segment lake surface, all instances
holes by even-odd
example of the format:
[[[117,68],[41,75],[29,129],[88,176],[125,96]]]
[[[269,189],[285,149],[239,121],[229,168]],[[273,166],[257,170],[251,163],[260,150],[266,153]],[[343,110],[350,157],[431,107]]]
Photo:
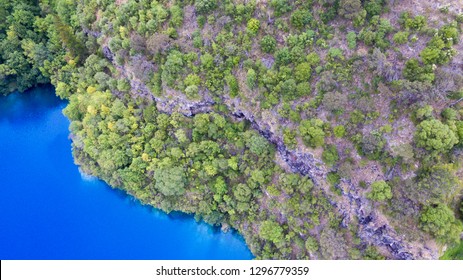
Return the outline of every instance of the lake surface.
[[[103,182],[80,174],[78,168],[73,162],[68,134],[69,121],[63,116],[62,111],[66,104],[55,96],[53,88],[48,86],[37,88],[21,94],[12,94],[6,97],[0,97],[0,259],[249,259],[253,257],[241,236],[233,232],[223,233],[217,229],[203,223],[198,223],[190,216],[180,214],[168,215],[151,207],[141,205],[138,201],[122,192],[111,188]]]

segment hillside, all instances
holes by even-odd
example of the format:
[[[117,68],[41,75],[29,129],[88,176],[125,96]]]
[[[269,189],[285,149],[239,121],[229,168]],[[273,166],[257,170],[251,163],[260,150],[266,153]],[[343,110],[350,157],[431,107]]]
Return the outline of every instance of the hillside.
[[[196,219],[240,232],[257,259],[438,259],[448,247],[461,248],[463,194],[462,179],[463,139],[463,50],[460,38],[463,1],[310,0],[306,1],[278,0],[239,1],[197,0],[193,1],[97,0],[70,1],[66,0],[34,1],[0,1],[0,14],[8,20],[0,25],[0,92],[22,91],[37,84],[52,82],[59,96],[70,101],[64,112],[71,121],[70,130],[75,161],[82,170],[126,191],[144,203],[168,212],[179,211],[195,214]]]

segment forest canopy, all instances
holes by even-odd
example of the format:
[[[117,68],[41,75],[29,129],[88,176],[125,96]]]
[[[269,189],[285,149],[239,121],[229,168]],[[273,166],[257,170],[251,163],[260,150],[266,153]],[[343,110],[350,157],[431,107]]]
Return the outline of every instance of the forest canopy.
[[[461,250],[462,206],[463,81],[461,47],[462,14],[452,6],[437,8],[429,1],[416,1],[417,7],[395,1],[374,0],[254,1],[213,0],[165,1],[132,0],[116,1],[22,0],[0,1],[0,95],[24,91],[39,84],[52,83],[58,96],[68,102],[64,112],[70,121],[70,135],[75,162],[86,173],[97,176],[116,188],[120,188],[144,203],[166,211],[182,211],[223,229],[234,228],[242,234],[257,259],[410,259],[440,255],[442,249]],[[381,241],[385,235],[399,250]]]

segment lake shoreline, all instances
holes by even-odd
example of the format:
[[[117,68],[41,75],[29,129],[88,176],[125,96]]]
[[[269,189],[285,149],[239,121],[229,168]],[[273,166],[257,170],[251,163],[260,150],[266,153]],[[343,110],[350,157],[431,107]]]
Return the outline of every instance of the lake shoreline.
[[[0,190],[0,212],[7,213],[0,218],[0,226],[5,229],[0,234],[0,259],[251,259],[252,255],[240,235],[235,231],[221,232],[220,227],[214,227],[194,220],[193,215],[177,212],[167,214],[152,206],[144,204],[139,200],[126,192],[112,187],[95,178],[84,178],[75,164],[71,154],[68,126],[69,122],[61,112],[66,103],[55,96],[53,86],[45,85],[20,93],[14,93],[0,98],[0,134],[4,140],[0,149],[0,157],[4,161],[0,165],[0,173],[7,175]]]

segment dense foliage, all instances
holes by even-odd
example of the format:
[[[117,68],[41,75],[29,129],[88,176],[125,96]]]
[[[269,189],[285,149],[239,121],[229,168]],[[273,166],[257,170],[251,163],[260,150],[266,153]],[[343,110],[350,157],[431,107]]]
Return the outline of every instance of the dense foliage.
[[[428,22],[427,15],[412,13],[393,1],[375,0],[329,0],[311,1],[269,0],[268,4],[257,1],[154,1],[142,0],[108,1],[86,0],[0,1],[0,75],[0,94],[6,94],[50,82],[55,85],[57,95],[69,101],[65,113],[71,121],[70,129],[75,161],[85,172],[100,177],[114,187],[123,189],[143,202],[166,211],[182,211],[224,229],[234,228],[241,232],[256,258],[305,258],[360,259],[392,257],[376,251],[377,242],[358,231],[365,230],[358,209],[345,209],[346,205],[380,211],[391,231],[404,233],[404,242],[423,245],[431,236],[443,244],[457,243],[461,227],[456,211],[462,189],[460,179],[463,136],[463,76],[456,63],[461,31],[461,15],[436,12],[434,22]],[[353,193],[361,198],[352,205]]]

